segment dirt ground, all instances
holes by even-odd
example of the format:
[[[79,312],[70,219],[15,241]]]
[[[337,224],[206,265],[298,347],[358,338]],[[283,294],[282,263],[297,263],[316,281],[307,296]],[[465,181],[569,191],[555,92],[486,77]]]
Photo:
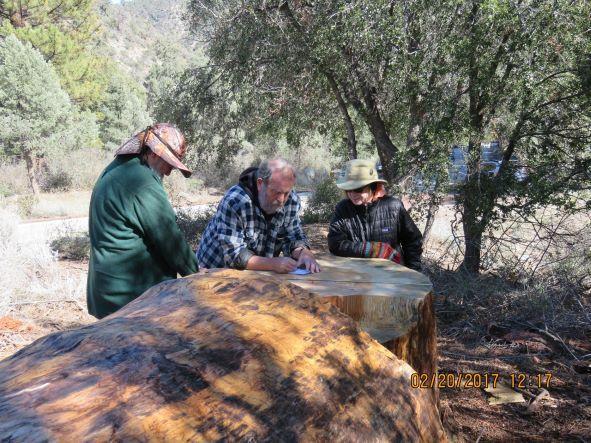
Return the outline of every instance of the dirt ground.
[[[524,402],[492,405],[487,401],[491,396],[484,391],[484,381],[481,387],[441,387],[440,392],[440,411],[443,422],[451,441],[482,442],[560,441],[591,442],[591,367],[583,374],[585,363],[576,361],[556,340],[522,325],[505,326],[500,318],[498,323],[491,324],[485,334],[481,334],[481,328],[473,325],[438,295],[438,286],[434,283],[435,303],[438,327],[439,374],[451,374],[448,379],[456,382],[459,374],[479,374],[481,379],[488,375],[490,386],[494,377],[497,381],[497,386],[511,386],[511,380],[516,391],[522,394]],[[580,331],[572,330],[563,335],[569,347],[591,356],[591,334],[583,335]],[[313,245],[318,251],[326,251],[326,227],[321,225],[308,226],[308,234]]]
[[[439,374],[478,374],[492,378],[498,373],[498,385],[509,385],[512,374],[516,384],[522,382],[523,389],[517,388],[525,402],[493,405],[488,402],[490,396],[481,388],[440,388],[440,412],[451,441],[490,441],[499,442],[522,441],[591,441],[591,375],[582,362],[576,362],[559,342],[540,332],[514,325],[509,329],[501,322],[491,325],[485,334],[439,296],[435,285],[435,299],[438,321]],[[16,306],[6,316],[0,317],[0,359],[7,357],[38,338],[53,332],[80,327],[95,321],[86,311],[86,304],[82,294],[79,299],[67,302],[35,304]],[[570,347],[591,355],[591,337],[578,331],[561,336],[568,341]],[[311,225],[306,228],[315,251],[325,251],[326,225]],[[70,272],[86,274],[87,262],[61,261],[60,265]]]

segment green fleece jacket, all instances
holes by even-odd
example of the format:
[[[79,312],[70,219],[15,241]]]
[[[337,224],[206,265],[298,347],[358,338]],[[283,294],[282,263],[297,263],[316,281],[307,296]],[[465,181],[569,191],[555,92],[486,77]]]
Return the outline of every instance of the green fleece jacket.
[[[91,248],[87,288],[88,312],[99,319],[109,315],[136,298],[149,288],[163,281],[176,278],[177,273],[183,276],[199,271],[195,255],[186,241],[176,222],[175,215],[164,190],[159,176],[147,166],[141,164],[138,156],[119,156],[103,171],[94,188],[90,202],[89,229]]]

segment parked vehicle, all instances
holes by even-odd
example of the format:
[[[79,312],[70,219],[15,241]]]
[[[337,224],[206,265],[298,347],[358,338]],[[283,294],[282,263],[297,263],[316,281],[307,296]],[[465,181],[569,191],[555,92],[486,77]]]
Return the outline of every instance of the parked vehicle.
[[[481,158],[479,166],[480,173],[490,176],[494,176],[498,175],[502,161],[502,157],[503,153],[499,141],[488,142],[481,145]],[[449,182],[451,186],[456,186],[466,181],[468,176],[467,155],[467,146],[453,146],[450,156],[450,165],[448,166]],[[527,168],[520,164],[519,160],[514,154],[510,160],[510,166],[514,171],[514,176],[517,181],[521,182],[527,180]]]
[[[457,146],[453,146],[450,156],[450,164],[448,167],[448,172],[450,185],[456,186],[466,181],[468,173],[468,168],[466,163],[466,159],[467,155],[465,147]]]

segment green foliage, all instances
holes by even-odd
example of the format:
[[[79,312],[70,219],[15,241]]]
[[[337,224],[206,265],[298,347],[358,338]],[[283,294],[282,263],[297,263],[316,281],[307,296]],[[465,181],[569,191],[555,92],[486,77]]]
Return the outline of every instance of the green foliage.
[[[39,202],[38,198],[33,194],[25,194],[18,196],[17,201],[16,200],[18,213],[21,217],[30,217],[36,204]]]
[[[312,223],[327,222],[329,221],[334,213],[335,206],[343,197],[343,192],[337,187],[334,179],[330,177],[320,182],[315,188],[302,217],[302,222],[306,224]]]
[[[210,150],[231,147],[231,139],[217,147],[213,137],[207,138],[207,133],[244,133],[251,142],[253,134],[286,135],[289,144],[296,144],[302,136],[313,131],[325,134],[344,152],[346,112],[354,127],[354,132],[371,134],[373,148],[377,150],[388,178],[401,177],[417,164],[416,157],[425,163],[436,148],[450,147],[450,106],[447,100],[455,97],[455,91],[448,86],[454,82],[454,71],[440,69],[447,55],[444,47],[454,41],[448,31],[454,18],[452,5],[444,4],[435,9],[421,1],[398,3],[389,1],[347,2],[340,0],[310,3],[288,2],[273,4],[260,0],[246,4],[240,1],[218,2],[190,1],[189,10],[193,30],[208,41],[207,52],[211,62],[207,67],[187,75],[193,78],[192,90],[186,89],[186,100],[192,100],[194,108],[203,109],[186,129],[193,132]],[[416,160],[407,164],[397,157],[407,150],[407,143]],[[438,33],[419,41],[421,30]],[[208,119],[199,120],[204,113]]]
[[[556,204],[571,211],[572,189],[589,189],[591,161],[591,118],[587,70],[591,43],[588,31],[589,3],[561,0],[556,2],[456,1],[356,2],[337,0],[310,3],[292,2],[272,3],[262,0],[245,3],[238,0],[224,1],[190,1],[189,8],[192,29],[206,37],[209,65],[186,75],[181,115],[190,115],[189,108],[203,110],[186,121],[186,130],[193,132],[209,151],[222,149],[234,156],[236,143],[230,137],[285,133],[290,144],[311,129],[333,135],[343,133],[340,96],[356,128],[363,127],[371,134],[387,178],[422,176],[444,185],[450,145],[468,144],[468,183],[459,190],[459,205],[467,241],[473,249],[470,253],[478,263],[482,231],[513,206]],[[500,140],[504,151],[499,175],[492,178],[480,173],[480,143],[493,139]],[[516,157],[530,169],[528,179],[520,182],[509,159]],[[216,146],[217,138],[206,135],[224,132],[226,138]]]
[[[26,41],[41,52],[46,60],[50,61],[59,77],[61,85],[78,107],[92,112],[100,123],[100,143],[110,151],[132,132],[146,125],[149,120],[146,110],[144,89],[137,81],[121,72],[121,67],[101,53],[108,52],[102,41],[105,37],[99,21],[95,0],[50,0],[42,3],[31,1],[7,2],[4,6],[6,18],[0,23],[0,35],[15,35],[22,41]],[[99,142],[95,134],[95,142]]]
[[[472,273],[479,270],[482,233],[514,209],[534,211],[538,206],[555,205],[569,211],[578,209],[573,203],[573,192],[591,187],[588,171],[591,167],[591,105],[580,74],[581,61],[587,59],[591,45],[591,37],[586,32],[591,5],[586,2],[559,1],[552,3],[527,2],[516,4],[505,2],[474,2],[458,8],[458,41],[450,52],[463,92],[455,116],[456,133],[462,134],[468,147],[468,181],[460,191],[458,205],[461,212],[467,248],[464,264]],[[480,174],[480,145],[488,137],[500,140],[504,150],[500,172],[495,178]],[[517,181],[511,160],[514,156],[529,169],[527,180]]]
[[[0,182],[0,198],[4,198],[13,195],[13,191],[10,186],[6,183]]]
[[[150,122],[150,118],[146,110],[145,94],[133,79],[115,70],[111,78],[106,92],[98,109],[99,115],[100,137],[107,151],[114,151],[120,144],[134,133],[146,127]]]
[[[44,58],[52,63],[60,78],[63,87],[76,103],[84,109],[92,108],[99,102],[106,88],[108,80],[107,60],[94,53],[91,48],[96,45],[95,39],[99,28],[98,17],[95,11],[95,0],[49,0],[41,2],[33,0],[5,1],[0,8],[2,20],[0,24],[0,35],[15,35],[19,40],[29,42],[43,54]]]
[[[85,261],[89,260],[90,254],[90,240],[88,232],[75,232],[67,231],[62,233],[52,240],[49,245],[51,250],[57,253],[59,258],[62,259],[78,261]]]
[[[79,113],[71,103],[68,96],[61,88],[59,80],[53,68],[44,61],[42,55],[28,43],[22,43],[12,35],[0,42],[0,137],[3,141],[4,149],[11,154],[24,154],[29,153],[40,156],[51,151],[59,151],[85,144],[91,144],[96,138],[96,128],[91,116],[85,113]]]
[[[162,113],[165,113],[165,103],[170,100],[173,93],[179,82],[179,77],[188,66],[200,66],[205,63],[202,54],[198,51],[192,54],[187,54],[187,49],[182,46],[178,41],[162,39],[158,39],[152,46],[150,53],[153,58],[149,66],[149,71],[144,82],[149,98],[149,102],[150,112],[160,117]]]

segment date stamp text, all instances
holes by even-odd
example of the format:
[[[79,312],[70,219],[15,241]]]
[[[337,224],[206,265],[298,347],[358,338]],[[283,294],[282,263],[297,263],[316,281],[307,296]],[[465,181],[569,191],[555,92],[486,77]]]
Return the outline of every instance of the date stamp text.
[[[508,385],[512,388],[526,389],[527,388],[550,388],[551,381],[552,377],[552,373],[537,374],[515,373],[506,374],[494,373],[440,373],[436,374],[414,373],[411,376],[411,388],[437,388],[441,389],[450,388],[491,388],[495,389],[502,380],[506,380]]]

